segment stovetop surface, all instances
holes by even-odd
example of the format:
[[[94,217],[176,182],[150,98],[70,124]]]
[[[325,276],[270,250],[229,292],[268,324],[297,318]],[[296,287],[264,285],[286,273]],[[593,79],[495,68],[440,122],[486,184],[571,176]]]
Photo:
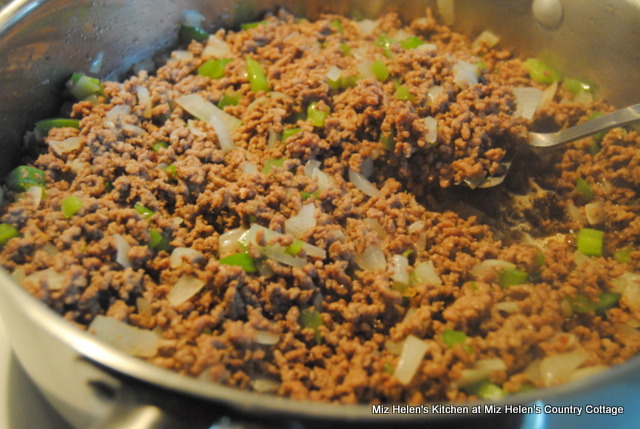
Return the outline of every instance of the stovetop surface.
[[[572,399],[572,403],[531,404],[541,412],[527,415],[519,429],[599,429],[604,428],[631,429],[640,427],[640,373],[624,383]],[[0,319],[0,429],[72,429],[47,402],[21,367],[11,350],[2,321]],[[222,421],[213,425],[210,429],[230,429],[234,427]],[[615,407],[622,407],[623,412],[615,417],[610,412]],[[610,414],[586,414],[590,412],[604,410],[603,405]],[[553,413],[559,410],[566,413]],[[492,425],[491,429],[498,429]]]

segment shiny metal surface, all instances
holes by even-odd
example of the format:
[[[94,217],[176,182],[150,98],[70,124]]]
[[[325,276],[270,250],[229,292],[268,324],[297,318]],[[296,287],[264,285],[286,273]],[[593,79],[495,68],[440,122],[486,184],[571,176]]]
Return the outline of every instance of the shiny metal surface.
[[[538,148],[548,148],[558,146],[614,128],[623,126],[640,120],[640,104],[626,107],[572,127],[552,133],[529,133],[530,140],[529,142],[530,146]]]
[[[165,0],[16,0],[0,11],[0,139],[3,155],[0,159],[0,176],[4,174],[20,160],[22,136],[35,121],[56,114],[64,82],[73,71],[88,71],[97,57],[103,55],[100,77],[120,78],[135,63],[175,44],[180,16],[185,9],[194,9],[206,16],[208,29],[256,19],[265,11],[282,5],[297,15],[313,17],[323,12],[343,13],[355,17],[374,17],[382,12],[395,11],[408,20],[423,15],[426,6],[435,6],[435,1],[336,0],[310,1],[284,0],[199,0],[187,1]],[[107,347],[91,336],[69,324],[42,304],[31,298],[4,273],[0,273],[0,312],[18,357],[30,375],[59,410],[78,427],[89,427],[92,421],[110,412],[122,388],[140,381],[155,387],[161,402],[175,396],[191,404],[203,401],[212,420],[229,411],[253,416],[347,423],[416,423],[449,421],[456,416],[438,415],[373,415],[369,406],[343,406],[301,402],[244,392],[182,376],[156,367]],[[456,28],[473,37],[486,28],[501,36],[502,46],[515,50],[518,55],[539,57],[573,77],[598,83],[598,94],[620,107],[640,100],[640,3],[636,0],[562,0],[562,20],[557,28],[547,29],[534,19],[531,0],[456,0]],[[547,390],[509,398],[510,402],[530,403],[538,399],[570,398],[573,394],[613,383],[640,369],[640,357],[590,379]],[[71,386],[76,393],[71,396],[58,394],[60,385]],[[459,422],[470,416],[458,416]],[[173,411],[180,413],[180,404]]]

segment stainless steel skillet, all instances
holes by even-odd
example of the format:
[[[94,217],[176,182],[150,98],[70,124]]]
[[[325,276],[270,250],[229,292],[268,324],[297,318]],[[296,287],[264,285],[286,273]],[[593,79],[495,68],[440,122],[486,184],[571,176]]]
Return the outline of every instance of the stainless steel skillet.
[[[370,406],[343,406],[300,402],[249,393],[184,377],[155,367],[110,348],[71,325],[28,295],[5,274],[0,276],[0,312],[18,358],[29,374],[60,412],[78,428],[95,427],[136,427],[126,420],[130,417],[142,427],[189,427],[208,427],[223,414],[241,415],[254,421],[299,422],[309,427],[345,425],[445,425],[518,425],[513,421],[470,414],[418,414],[372,415]],[[177,2],[166,0],[110,1],[65,0],[18,0],[0,12],[0,123],[0,142],[4,156],[0,157],[0,174],[4,174],[18,163],[23,133],[37,120],[52,115],[59,105],[61,85],[73,70],[88,70],[98,57],[103,57],[100,74],[113,77],[122,76],[134,63],[174,44],[180,15],[186,9],[197,9],[207,17],[211,26],[227,25],[256,19],[262,11],[281,5],[302,17],[329,11],[372,18],[385,11],[396,11],[407,20],[422,15],[426,6],[436,7],[436,1],[346,1],[198,0]],[[640,5],[634,0],[585,1],[562,0],[562,20],[555,26],[543,25],[535,18],[530,0],[499,2],[488,0],[455,0],[455,27],[473,37],[489,27],[522,56],[543,57],[571,75],[599,83],[602,88],[600,94],[619,106],[630,104],[640,98],[640,64]],[[525,404],[537,401],[570,400],[575,395],[627,380],[640,371],[640,358],[635,358],[624,365],[587,380],[518,397],[511,397],[506,401]]]

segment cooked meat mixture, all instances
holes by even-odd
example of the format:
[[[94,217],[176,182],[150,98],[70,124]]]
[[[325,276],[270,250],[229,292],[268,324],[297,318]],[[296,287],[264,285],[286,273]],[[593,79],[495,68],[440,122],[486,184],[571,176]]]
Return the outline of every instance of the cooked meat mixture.
[[[429,13],[406,26],[392,13],[376,21],[355,22],[340,16],[324,16],[311,23],[281,12],[237,31],[220,30],[207,38],[195,27],[182,30],[199,36],[155,71],[138,71],[123,83],[103,82],[78,74],[70,82],[70,92],[81,99],[72,106],[70,123],[45,124],[26,138],[34,162],[16,169],[6,180],[0,264],[29,292],[76,325],[153,364],[204,380],[296,399],[338,403],[416,403],[492,398],[570,381],[631,359],[640,350],[640,151],[638,131],[617,129],[544,155],[525,151],[527,130],[550,131],[575,124],[612,108],[594,100],[587,85],[560,79],[534,60],[522,61],[486,34],[474,41],[443,26]],[[505,175],[507,162],[514,161],[505,183],[490,189],[471,189],[487,178]],[[533,104],[521,94],[538,96]]]

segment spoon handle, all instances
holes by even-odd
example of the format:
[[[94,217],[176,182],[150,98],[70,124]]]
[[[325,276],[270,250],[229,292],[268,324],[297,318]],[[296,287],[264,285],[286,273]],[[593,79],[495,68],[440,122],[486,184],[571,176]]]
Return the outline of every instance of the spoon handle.
[[[530,133],[530,146],[534,147],[543,148],[551,147],[563,144],[595,134],[636,121],[640,120],[640,104],[637,104],[623,108],[569,128],[553,133]]]

